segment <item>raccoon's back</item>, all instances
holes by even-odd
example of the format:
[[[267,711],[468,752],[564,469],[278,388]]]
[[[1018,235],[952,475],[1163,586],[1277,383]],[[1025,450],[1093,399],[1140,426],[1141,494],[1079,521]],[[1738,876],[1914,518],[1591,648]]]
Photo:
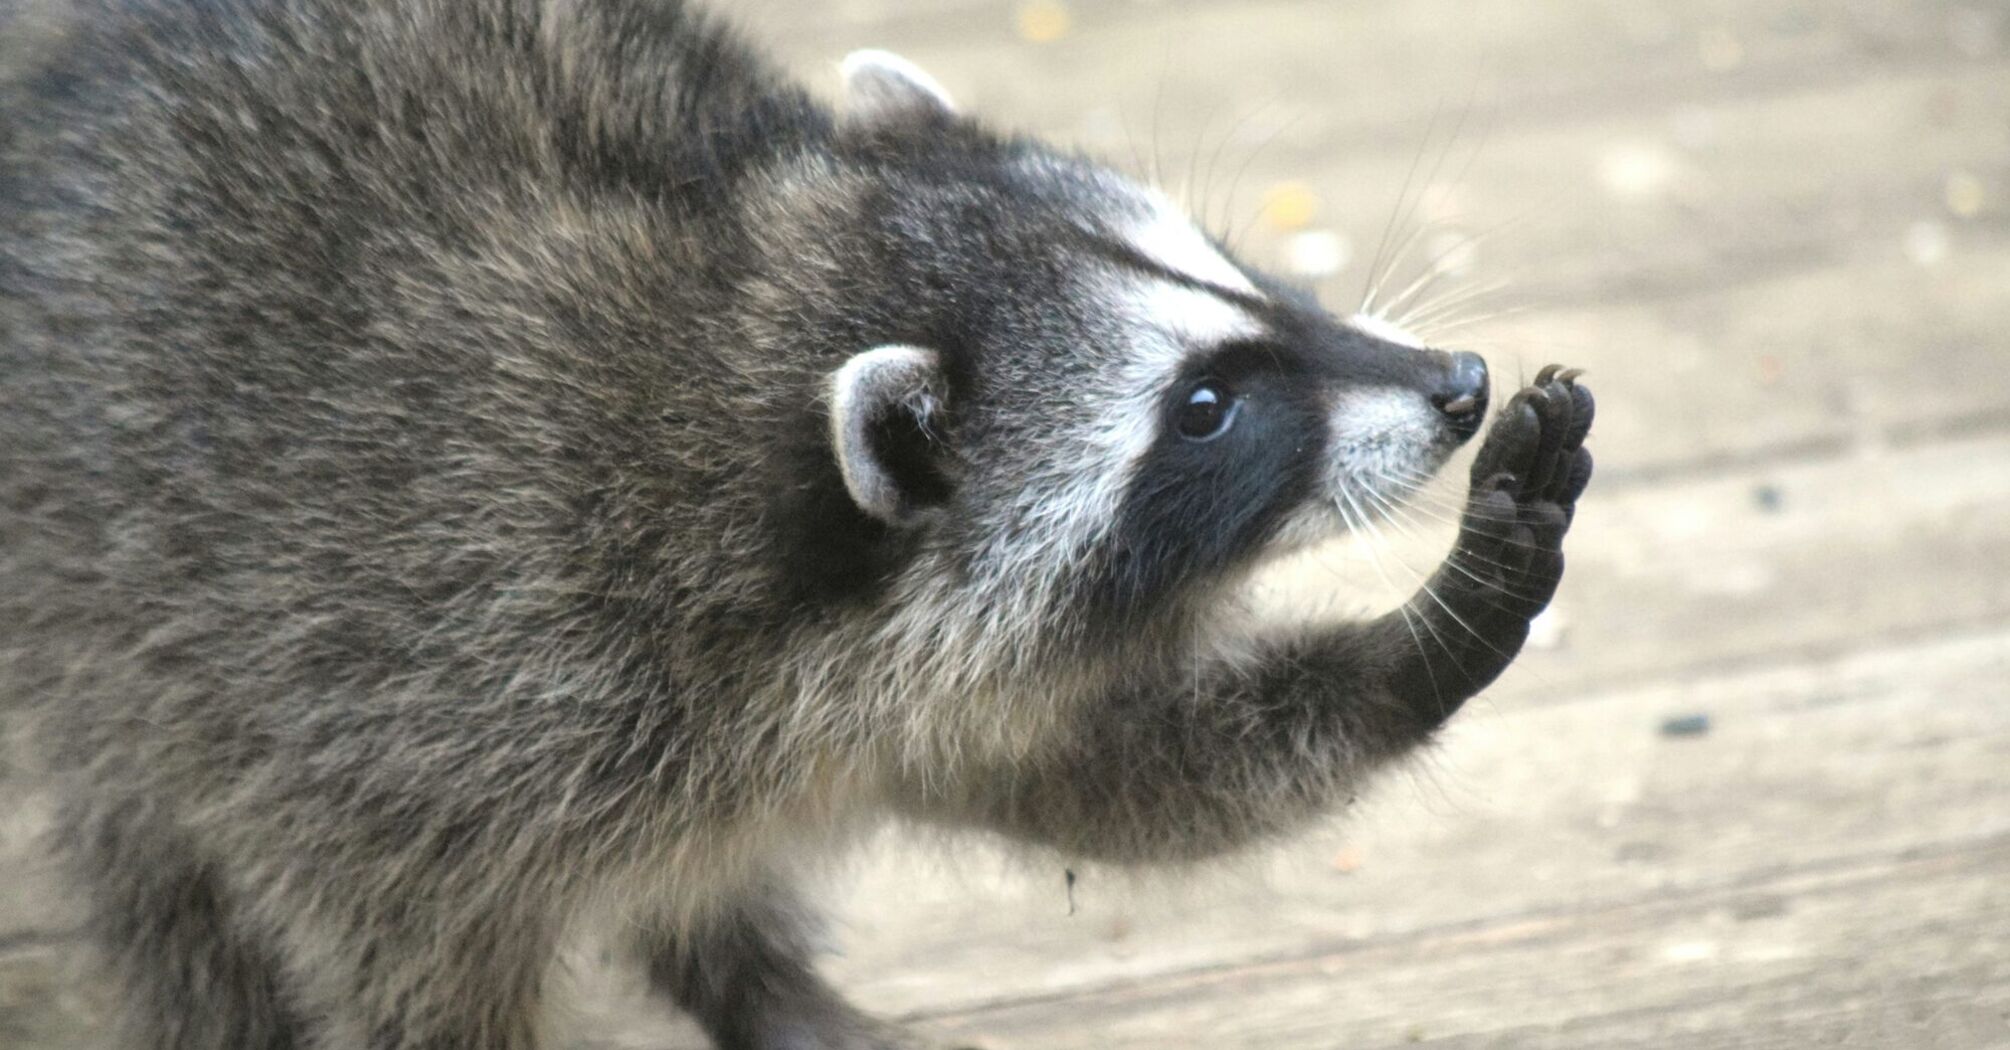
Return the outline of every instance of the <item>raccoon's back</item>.
[[[705,519],[735,513],[731,396],[689,377],[717,374],[694,339],[733,260],[713,250],[732,214],[719,197],[739,169],[823,126],[814,106],[677,4],[579,5],[564,28],[542,23],[549,5],[519,2],[335,4],[277,1],[119,7],[84,18],[26,85],[0,164],[0,617],[10,625],[0,656],[9,694],[127,704],[133,691],[258,696],[381,692],[387,682],[471,691],[519,681],[536,654],[617,648],[650,599],[632,581],[693,590],[708,554],[692,540],[724,531]]]

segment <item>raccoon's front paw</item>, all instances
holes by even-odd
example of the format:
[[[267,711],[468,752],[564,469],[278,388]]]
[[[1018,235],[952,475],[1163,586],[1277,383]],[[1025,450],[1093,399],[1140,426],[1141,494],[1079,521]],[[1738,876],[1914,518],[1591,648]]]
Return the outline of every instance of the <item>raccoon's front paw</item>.
[[[1417,635],[1420,657],[1407,685],[1437,702],[1436,717],[1447,716],[1456,704],[1493,682],[1518,653],[1527,637],[1530,620],[1550,602],[1563,572],[1562,542],[1592,471],[1592,456],[1583,446],[1594,416],[1594,397],[1576,381],[1581,372],[1550,365],[1509,401],[1491,428],[1472,468],[1470,492],[1455,549],[1409,608],[1410,618],[1421,617],[1428,631]]]
[[[1471,488],[1458,543],[1447,562],[1456,578],[1446,583],[1475,593],[1522,625],[1511,641],[1518,646],[1526,631],[1526,621],[1548,604],[1564,569],[1561,543],[1574,515],[1575,507],[1592,474],[1592,454],[1583,447],[1596,408],[1590,391],[1576,382],[1581,372],[1550,364],[1510,400],[1489,433],[1472,467]]]

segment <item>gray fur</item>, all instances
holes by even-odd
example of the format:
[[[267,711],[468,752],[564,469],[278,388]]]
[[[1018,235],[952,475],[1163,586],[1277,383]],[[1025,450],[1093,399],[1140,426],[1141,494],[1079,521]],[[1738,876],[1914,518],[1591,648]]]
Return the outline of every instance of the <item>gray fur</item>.
[[[582,923],[612,915],[648,933],[637,946],[657,985],[729,1048],[865,1050],[911,1044],[840,1002],[814,975],[792,890],[798,857],[826,856],[886,816],[993,831],[1074,856],[1143,864],[1200,858],[1292,830],[1420,742],[1507,663],[1562,570],[1558,545],[1588,473],[1589,393],[1554,375],[1512,404],[1483,451],[1462,553],[1401,616],[1342,628],[1263,629],[1242,613],[1236,587],[1298,514],[1381,479],[1327,466],[1328,421],[1309,415],[1273,474],[1223,472],[1256,495],[1157,503],[1146,460],[1193,451],[1151,428],[1174,365],[1221,350],[1142,307],[1194,281],[1121,247],[1153,200],[1090,164],[991,133],[882,79],[870,87],[871,119],[840,119],[708,22],[670,0],[220,0],[95,6],[11,88],[0,138],[0,687],[32,707],[66,793],[63,841],[127,999],[133,1045],[166,1050],[529,1050],[555,945]],[[1374,389],[1430,424],[1375,453],[1421,475],[1472,432],[1431,418],[1424,398],[1446,360],[1346,329],[1290,290],[1252,274],[1258,292],[1187,287],[1196,311],[1238,310],[1274,354],[1300,354],[1318,397]],[[875,431],[830,418],[832,379],[852,356],[893,342],[935,352],[928,403],[872,397]],[[861,466],[901,488],[893,515],[854,503],[833,434],[871,432]]]

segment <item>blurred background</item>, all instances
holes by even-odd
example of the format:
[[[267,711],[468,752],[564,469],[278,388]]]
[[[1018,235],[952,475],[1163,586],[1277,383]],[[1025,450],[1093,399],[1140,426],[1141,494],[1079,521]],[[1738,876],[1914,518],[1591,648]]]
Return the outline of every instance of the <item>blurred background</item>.
[[[1367,294],[1442,345],[1482,351],[1504,384],[1555,360],[1583,367],[1600,400],[1596,480],[1569,543],[1570,573],[1523,660],[1456,720],[1440,748],[1323,828],[1274,852],[1176,883],[1085,876],[1069,895],[1061,868],[1004,859],[980,843],[926,846],[890,839],[857,865],[834,898],[832,974],[862,1002],[949,1038],[993,1048],[1725,1047],[2010,1048],[2010,8],[1998,0],[1749,0],[1509,3],[1492,0],[845,0],[829,3],[718,2],[820,91],[835,91],[835,61],[856,46],[897,49],[938,76],[968,111],[1090,152],[1162,185],[1254,263],[1303,279],[1343,314]],[[16,775],[0,799],[0,1048],[99,1048],[99,993],[79,959],[71,912],[32,845],[47,801]],[[1458,491],[1448,484],[1403,521],[1272,574],[1277,601],[1367,609],[1392,603],[1442,556]],[[574,963],[562,1046],[630,1048],[703,1045],[589,946]]]

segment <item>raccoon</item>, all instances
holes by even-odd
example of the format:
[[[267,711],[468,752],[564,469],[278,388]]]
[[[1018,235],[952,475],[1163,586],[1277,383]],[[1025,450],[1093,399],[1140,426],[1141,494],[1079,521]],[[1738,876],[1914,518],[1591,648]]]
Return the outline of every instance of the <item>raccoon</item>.
[[[122,997],[132,1046],[173,1050],[531,1050],[559,945],[594,916],[618,915],[653,986],[729,1050],[889,1050],[917,1039],[848,1005],[816,975],[799,887],[806,865],[886,820],[977,830],[1063,857],[1125,865],[1179,864],[1289,834],[1421,744],[1513,658],[1564,568],[1560,545],[1590,474],[1591,395],[1572,372],[1547,367],[1491,417],[1454,552],[1404,608],[1365,623],[1276,625],[1252,614],[1247,581],[1258,566],[1405,497],[1488,421],[1487,367],[1372,320],[1331,315],[1302,290],[1245,265],[1156,193],[1094,162],[970,120],[920,69],[883,52],[846,59],[840,103],[819,102],[719,24],[675,0],[124,0],[83,7],[15,82],[0,137],[0,693],[30,712],[64,798],[59,839]]]

